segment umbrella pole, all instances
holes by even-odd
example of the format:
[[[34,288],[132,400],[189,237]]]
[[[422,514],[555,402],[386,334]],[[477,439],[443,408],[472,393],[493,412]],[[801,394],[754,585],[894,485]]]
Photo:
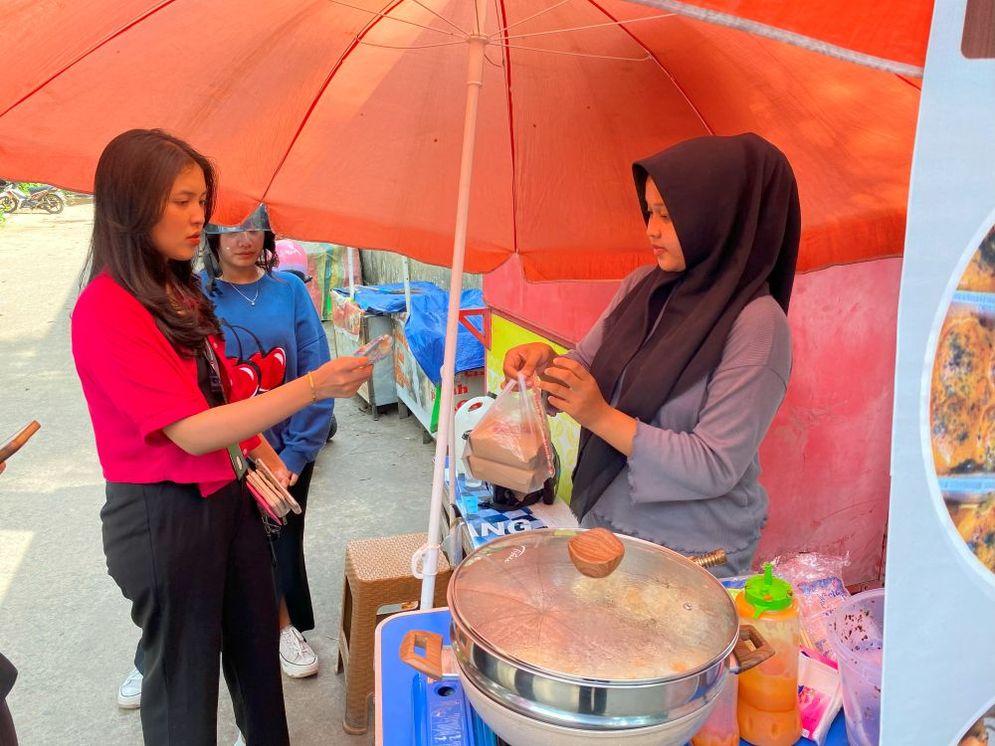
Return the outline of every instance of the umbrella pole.
[[[406,255],[402,260],[403,285],[405,297],[405,310],[408,315],[410,315],[411,311],[410,260]]]
[[[486,0],[475,0],[478,26],[475,34],[468,39],[469,48],[466,105],[460,171],[446,335],[442,373],[441,393],[427,544],[423,553],[422,581],[420,609],[433,608],[438,559],[443,505],[444,468],[450,445],[453,426],[453,406],[456,345],[469,212],[469,205],[478,111],[479,96],[482,83],[486,39],[483,34],[487,5]],[[455,463],[450,463],[450,468],[455,471]]]

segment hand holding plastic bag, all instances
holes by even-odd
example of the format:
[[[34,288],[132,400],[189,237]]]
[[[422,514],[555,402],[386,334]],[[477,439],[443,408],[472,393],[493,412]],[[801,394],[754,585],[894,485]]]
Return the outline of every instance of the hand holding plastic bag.
[[[469,434],[464,455],[465,465],[475,478],[525,494],[541,489],[545,481],[554,475],[555,471],[547,418],[540,399],[541,392],[534,379],[530,382],[520,375],[517,381],[508,382],[486,414]]]

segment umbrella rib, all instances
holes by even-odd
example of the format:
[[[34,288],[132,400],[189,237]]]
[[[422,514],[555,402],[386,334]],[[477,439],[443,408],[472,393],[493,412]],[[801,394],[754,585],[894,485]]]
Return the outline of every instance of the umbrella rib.
[[[431,8],[419,0],[411,0],[413,2],[441,20],[460,33],[465,37],[470,35],[468,32],[458,26],[452,21]]]
[[[68,62],[60,69],[12,104],[6,109],[0,113],[0,117],[4,116],[78,63],[83,59],[130,29],[161,10],[168,5],[172,4],[175,0],[163,0],[159,4],[143,13],[139,16],[97,42]]]
[[[503,64],[500,62],[494,61],[487,53],[485,50],[484,57],[487,63],[494,67],[499,68],[503,68]]]
[[[500,44],[503,48],[554,54],[576,57],[617,61],[636,62],[640,62],[653,60],[653,57],[648,53],[643,57],[638,58],[575,52],[545,48],[539,48],[520,45],[504,44]]]
[[[511,181],[510,190],[512,202],[512,245],[514,253],[518,253],[519,245],[518,205],[519,201],[517,174],[517,157],[515,143],[515,129],[514,110],[512,94],[512,68],[510,56],[507,52],[501,52],[504,60],[505,86],[505,92],[507,107]],[[500,19],[507,30],[507,10],[505,6],[505,0],[495,0]],[[563,0],[559,5],[569,1]]]
[[[675,16],[677,14],[671,13],[667,13],[647,17],[622,20],[615,22],[610,22],[558,29],[514,35],[505,35],[504,40],[515,39],[519,39],[531,37],[572,32],[582,30],[610,27],[622,27],[626,24],[652,20],[656,20]]]
[[[653,51],[648,48],[634,33],[624,26],[620,26],[621,30],[628,34],[633,41],[643,49],[652,60],[656,62],[662,72],[668,76],[676,89],[684,99],[691,110],[699,120],[709,136],[714,135],[715,131],[708,123],[699,109],[691,100],[687,93],[674,77],[670,70],[666,67]],[[587,0],[587,2],[610,19],[617,22],[613,15],[594,0]]]
[[[534,14],[509,25],[504,26],[492,34],[490,38],[506,33],[509,30],[541,16],[571,1],[569,0],[561,0],[561,1]]]
[[[337,0],[327,0],[331,3],[369,14],[375,17],[393,21],[413,26],[438,33],[453,37],[458,37],[458,34],[411,21],[386,15],[385,11],[374,11]]]
[[[393,45],[364,41],[359,41],[359,45],[379,48],[401,50],[410,50],[427,49],[467,44],[465,40],[458,39],[454,41],[442,42],[436,44],[418,45],[409,46],[403,45]]]

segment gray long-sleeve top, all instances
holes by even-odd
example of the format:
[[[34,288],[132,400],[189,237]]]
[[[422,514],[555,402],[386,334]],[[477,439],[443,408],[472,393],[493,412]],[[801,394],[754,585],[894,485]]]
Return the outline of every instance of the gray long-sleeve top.
[[[746,305],[733,325],[720,362],[711,374],[664,404],[650,422],[638,422],[632,453],[624,467],[582,522],[584,526],[604,525],[620,533],[646,539],[685,554],[699,554],[723,547],[730,557],[729,565],[715,570],[720,576],[748,572],[767,516],[767,494],[760,482],[758,448],[785,394],[791,366],[790,332],[785,314],[774,299],[766,295]],[[589,368],[603,340],[605,317],[652,267],[643,267],[628,275],[611,303],[590,331],[568,356]]]

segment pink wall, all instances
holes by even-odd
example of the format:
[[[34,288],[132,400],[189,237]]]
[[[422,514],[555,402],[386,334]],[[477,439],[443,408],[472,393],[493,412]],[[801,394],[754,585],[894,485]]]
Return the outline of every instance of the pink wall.
[[[881,575],[889,489],[889,468],[897,304],[901,259],[885,259],[823,270],[797,277],[789,318],[793,333],[794,366],[787,397],[761,449],[762,480],[770,494],[770,519],[761,541],[760,556],[769,557],[782,552],[816,550],[850,554],[847,583],[874,581]],[[583,334],[611,298],[618,283],[571,283],[525,284],[513,260],[484,278],[485,301],[495,310],[556,340],[571,343]]]

